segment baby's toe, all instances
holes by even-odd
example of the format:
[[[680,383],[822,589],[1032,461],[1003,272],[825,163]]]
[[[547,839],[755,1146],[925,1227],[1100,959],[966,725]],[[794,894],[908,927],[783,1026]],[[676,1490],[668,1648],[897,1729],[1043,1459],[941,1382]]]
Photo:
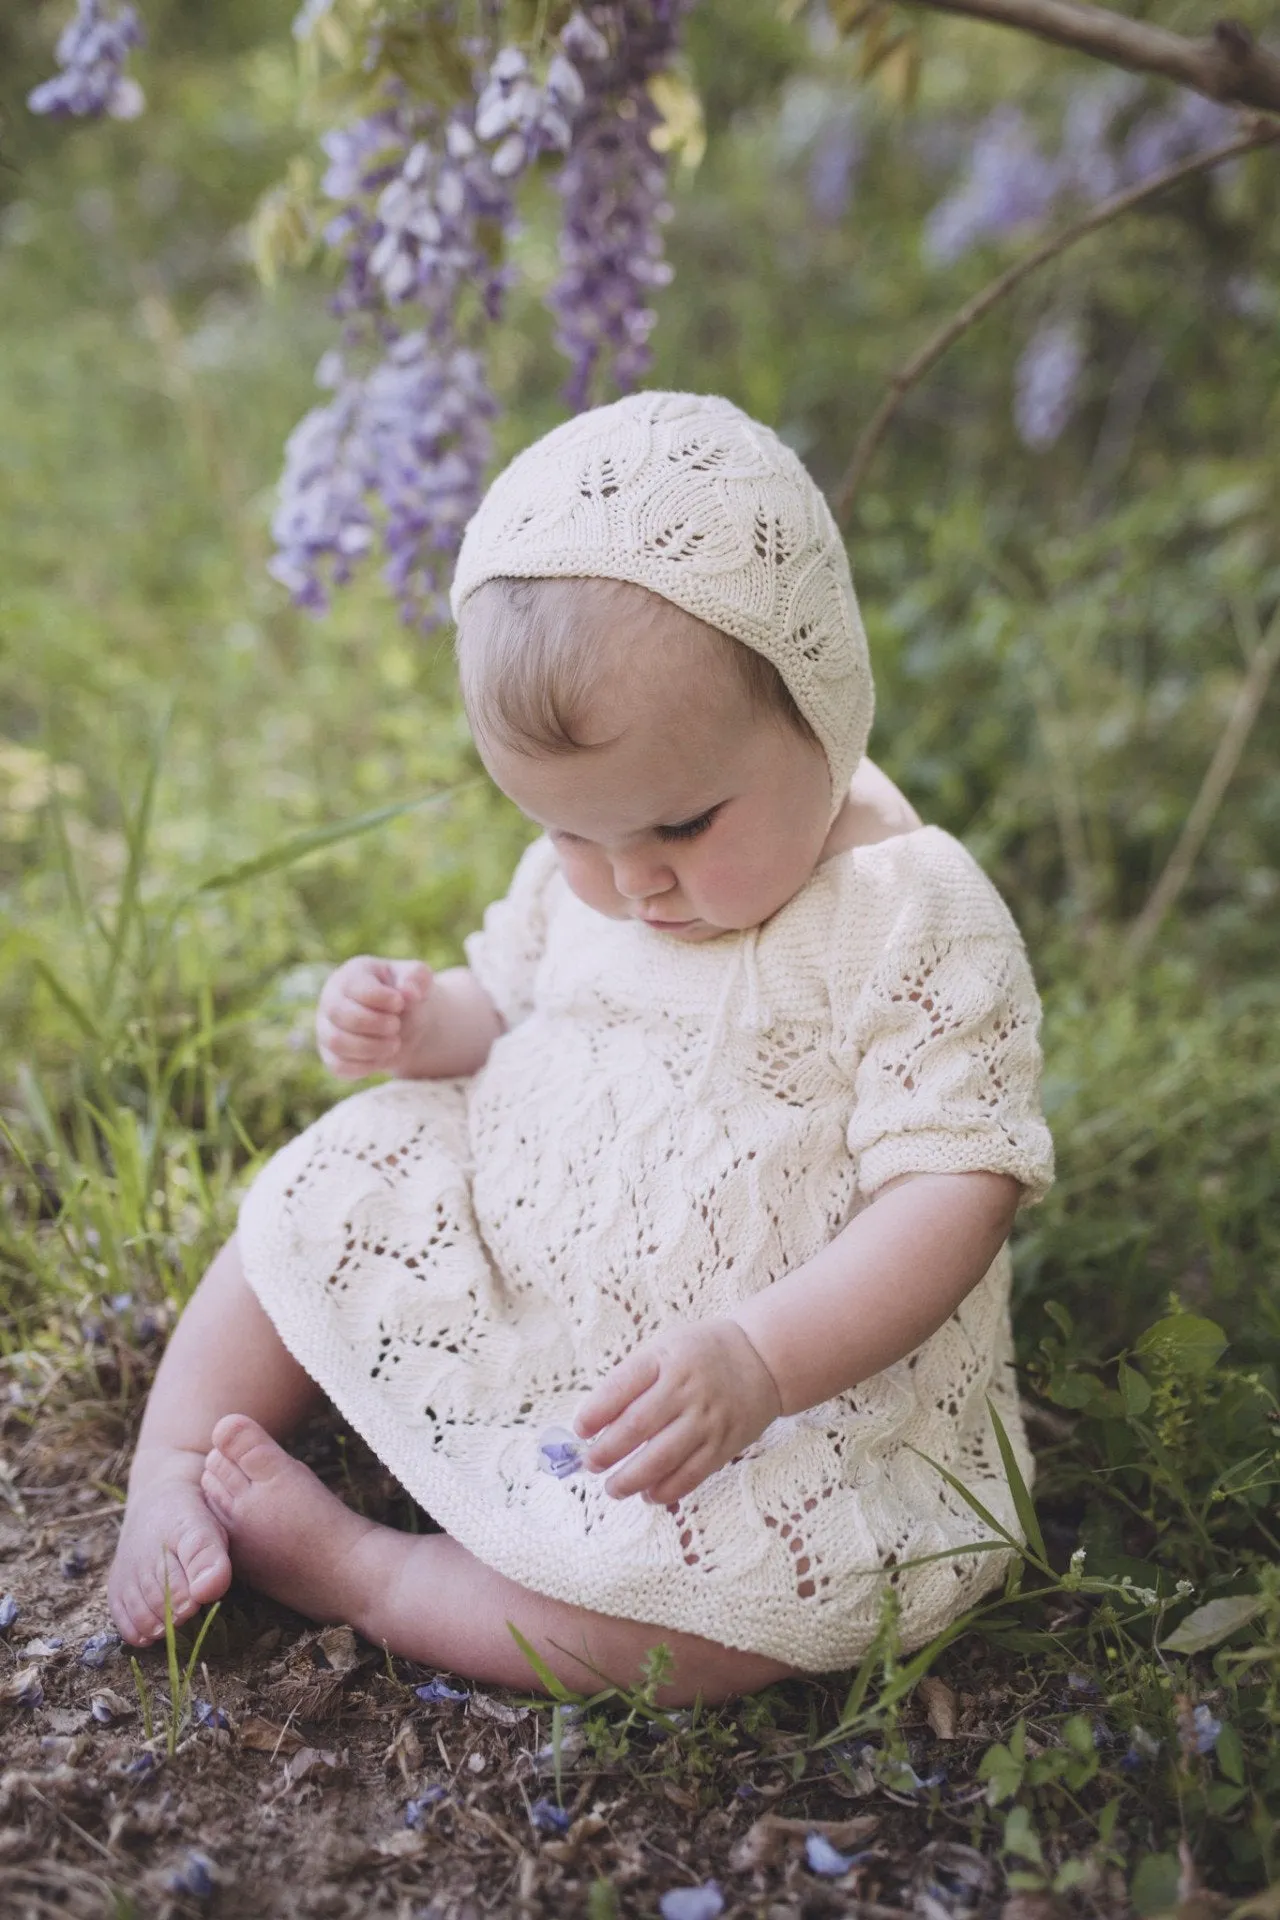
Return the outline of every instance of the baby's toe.
[[[249,1480],[259,1480],[269,1477],[288,1461],[288,1457],[260,1424],[245,1414],[231,1414],[220,1419],[213,1430],[213,1450]]]
[[[222,1541],[210,1530],[192,1528],[176,1542],[175,1551],[181,1563],[189,1593],[194,1603],[204,1604],[220,1595],[229,1583],[231,1574],[231,1562]]]

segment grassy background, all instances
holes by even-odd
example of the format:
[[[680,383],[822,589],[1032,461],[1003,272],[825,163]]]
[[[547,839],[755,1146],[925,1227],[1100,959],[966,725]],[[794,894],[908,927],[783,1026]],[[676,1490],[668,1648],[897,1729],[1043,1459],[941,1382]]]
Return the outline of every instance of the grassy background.
[[[1168,1760],[1116,1791],[1145,1797],[1141,1843],[1162,1860],[1183,1831],[1237,1887],[1276,1875],[1280,1634],[1275,1535],[1280,1022],[1280,796],[1273,687],[1182,898],[1136,965],[1125,936],[1169,855],[1280,596],[1280,166],[1266,155],[1089,241],[971,335],[914,398],[873,470],[850,541],[880,692],[874,751],[928,817],[964,836],[1001,885],[1027,935],[1046,1006],[1047,1097],[1062,1178],[1018,1241],[1019,1337],[1030,1380],[1058,1407],[1041,1483],[1054,1558],[1083,1542],[1097,1571],[1211,1596],[1260,1590],[1271,1604],[1226,1650],[1261,1649],[1254,1665],[1174,1672],[1130,1634],[1122,1662]],[[333,1098],[309,1050],[309,1007],[325,967],[361,948],[448,961],[509,872],[527,829],[481,779],[457,706],[446,635],[408,635],[375,580],[360,583],[320,625],[298,616],[264,575],[271,493],[286,432],[312,400],[311,369],[330,336],[321,269],[265,293],[247,265],[246,217],[313,131],[300,123],[286,4],[156,3],[144,75],[151,111],[131,126],[52,128],[25,115],[21,98],[48,61],[46,21],[0,24],[0,1118],[0,1343],[15,1359],[63,1339],[94,1296],[183,1297],[229,1224],[245,1169]],[[922,263],[919,232],[976,117],[1013,95],[1050,134],[1066,88],[1093,70],[999,36],[932,23],[921,102],[907,111],[764,4],[703,0],[690,39],[712,138],[701,170],[678,178],[653,384],[720,390],[779,427],[830,486],[896,361],[1002,263],[985,249],[943,272]],[[560,370],[538,295],[554,270],[553,230],[536,208],[519,247],[528,278],[494,350],[506,451],[559,417]],[[1084,316],[1092,348],[1084,405],[1057,449],[1031,456],[1009,425],[1010,367],[1036,319],[1057,303]],[[855,93],[867,150],[847,216],[825,225],[810,213],[805,184],[815,144]],[[443,791],[453,797],[231,884],[204,884],[333,823]],[[1176,1716],[1198,1687],[1233,1716],[1243,1758],[1197,1757]],[[1100,1602],[1069,1657],[1092,1660],[1112,1629]],[[1178,1318],[1118,1373],[1115,1361],[1172,1302]],[[1206,1365],[1190,1317],[1222,1327],[1227,1359]],[[1050,1780],[1016,1789],[1037,1820],[1064,1788]]]

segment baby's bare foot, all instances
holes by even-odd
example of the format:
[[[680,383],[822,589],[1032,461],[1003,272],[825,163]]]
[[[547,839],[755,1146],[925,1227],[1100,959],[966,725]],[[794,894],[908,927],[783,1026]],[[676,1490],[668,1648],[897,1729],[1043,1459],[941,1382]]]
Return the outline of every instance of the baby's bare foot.
[[[365,1609],[370,1573],[363,1550],[389,1531],[353,1513],[301,1463],[286,1453],[254,1419],[235,1413],[218,1421],[200,1485],[206,1500],[226,1528],[236,1573],[255,1587],[313,1619],[359,1623]]]
[[[142,1646],[158,1639],[164,1630],[166,1582],[172,1617],[177,1625],[225,1592],[232,1575],[225,1528],[211,1511],[190,1472],[156,1477],[131,1492],[108,1584],[110,1611],[125,1641]]]

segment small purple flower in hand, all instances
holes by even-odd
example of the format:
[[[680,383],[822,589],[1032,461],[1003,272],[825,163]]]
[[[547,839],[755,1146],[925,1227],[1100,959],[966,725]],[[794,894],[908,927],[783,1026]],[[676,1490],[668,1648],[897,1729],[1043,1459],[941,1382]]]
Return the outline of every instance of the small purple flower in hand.
[[[583,1469],[583,1442],[568,1429],[561,1426],[548,1426],[538,1437],[539,1468],[562,1481]]]

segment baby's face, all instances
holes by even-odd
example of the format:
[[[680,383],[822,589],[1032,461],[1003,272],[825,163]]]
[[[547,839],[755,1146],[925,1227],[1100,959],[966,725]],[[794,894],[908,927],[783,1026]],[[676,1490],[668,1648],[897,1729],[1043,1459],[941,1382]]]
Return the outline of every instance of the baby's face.
[[[823,751],[780,719],[754,710],[731,665],[686,623],[674,624],[669,634],[645,633],[642,646],[613,650],[618,661],[593,705],[587,746],[560,754],[528,754],[482,738],[477,743],[496,784],[554,841],[568,885],[585,904],[610,918],[642,920],[668,936],[695,943],[760,924],[791,899],[813,872],[827,840],[831,811],[830,775]]]

